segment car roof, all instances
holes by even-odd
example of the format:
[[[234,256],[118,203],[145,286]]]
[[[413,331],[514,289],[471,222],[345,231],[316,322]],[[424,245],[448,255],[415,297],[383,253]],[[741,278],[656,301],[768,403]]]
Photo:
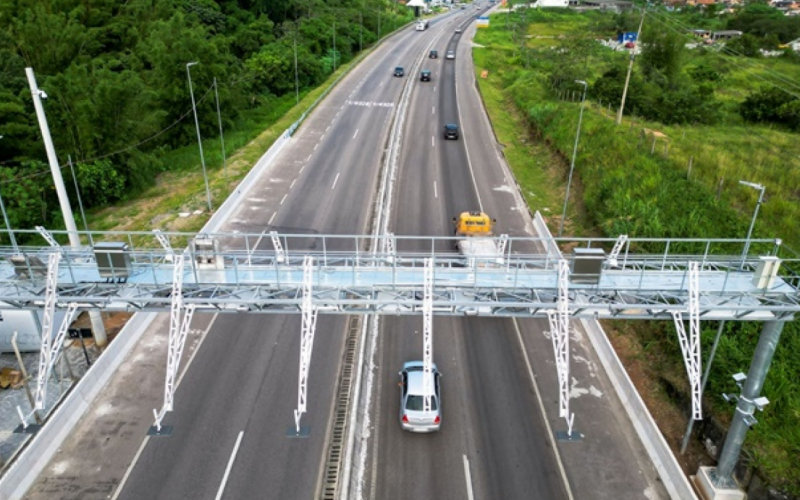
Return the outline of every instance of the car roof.
[[[408,372],[408,376],[407,385],[409,394],[418,395],[425,395],[424,390],[423,378],[424,374],[423,369],[423,361],[407,362],[403,365],[403,369]],[[430,390],[430,394],[433,395],[436,393],[432,383]],[[433,372],[436,373],[437,369],[435,363],[433,365]]]

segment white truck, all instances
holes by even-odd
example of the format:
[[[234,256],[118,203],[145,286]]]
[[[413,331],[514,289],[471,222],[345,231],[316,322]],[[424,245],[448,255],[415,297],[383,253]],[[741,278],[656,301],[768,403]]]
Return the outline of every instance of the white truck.
[[[483,212],[477,211],[467,211],[452,219],[455,225],[455,235],[461,238],[456,241],[456,247],[463,256],[467,258],[470,266],[484,267],[503,264],[503,256],[505,249],[505,242],[507,237],[503,235],[499,240],[493,237],[493,226],[496,221]]]

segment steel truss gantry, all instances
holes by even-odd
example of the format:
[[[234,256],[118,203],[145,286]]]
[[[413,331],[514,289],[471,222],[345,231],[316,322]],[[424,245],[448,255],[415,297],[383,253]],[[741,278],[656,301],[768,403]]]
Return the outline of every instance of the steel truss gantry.
[[[299,361],[298,403],[294,413],[295,419],[296,433],[300,435],[300,421],[307,408],[307,385],[314,340],[316,323],[318,312],[313,303],[313,257],[305,256],[303,266],[302,322],[301,329],[301,341]]]
[[[550,328],[559,384],[559,416],[565,419],[567,427],[567,436],[572,437],[572,428],[575,416],[569,410],[570,385],[569,344],[569,286],[568,279],[569,269],[567,261],[562,259],[558,264],[558,295],[556,305],[556,309],[547,311]]]
[[[433,391],[433,372],[432,368],[433,362],[433,283],[434,279],[433,275],[434,271],[432,259],[425,259],[423,302],[423,392],[424,396],[423,407],[423,411],[428,412],[431,410],[431,395]]]
[[[197,245],[190,245],[184,261],[182,302],[202,312],[302,313],[304,257],[313,256],[313,301],[317,310],[327,314],[421,314],[424,289],[424,259],[431,258],[435,273],[432,311],[441,315],[461,315],[543,317],[556,306],[559,280],[558,259],[551,253],[540,253],[535,248],[556,244],[580,248],[616,247],[616,266],[611,266],[608,258],[595,283],[573,280],[572,269],[577,255],[566,255],[572,318],[659,319],[674,321],[673,313],[689,309],[689,261],[697,262],[700,287],[697,312],[702,320],[786,321],[800,310],[796,269],[800,264],[798,255],[777,256],[782,247],[772,240],[753,240],[751,249],[783,259],[778,274],[767,280],[754,280],[762,260],[757,256],[748,258],[742,267],[739,240],[627,240],[602,239],[564,240],[507,238],[503,258],[468,260],[455,253],[440,251],[453,246],[454,239],[387,236],[272,235],[273,248],[255,250],[263,234],[202,234],[203,239],[217,240],[219,247],[205,245],[204,254],[192,255]],[[127,276],[123,280],[103,278],[92,248],[49,247],[23,248],[0,247],[0,300],[5,308],[41,309],[45,305],[44,260],[53,252],[61,257],[57,280],[58,292],[54,308],[65,309],[74,302],[82,309],[113,311],[163,311],[172,307],[173,263],[167,259],[171,254],[156,242],[152,233],[92,234],[94,241],[128,238],[127,269],[114,270]],[[637,254],[630,250],[636,246],[663,247],[663,252]],[[135,247],[134,241],[146,238],[157,245]],[[395,252],[396,244],[403,248],[430,248],[415,252]],[[163,233],[167,238],[187,240],[191,235]],[[362,248],[384,249],[373,253],[357,250]],[[216,265],[202,264],[212,258]]]
[[[692,394],[692,419],[697,420],[702,420],[702,413],[701,352],[699,301],[700,296],[699,283],[699,265],[695,262],[690,262],[689,271],[689,293],[688,308],[690,329],[688,335],[685,329],[682,312],[677,310],[672,313],[678,335]]]
[[[176,382],[185,343],[195,309],[194,303],[184,307],[182,292],[184,261],[185,255],[179,254],[174,259],[170,315],[170,326],[168,344],[167,366],[165,380],[164,402],[160,411],[154,409],[155,425],[151,430],[153,434],[159,434],[163,431],[161,423],[166,413],[173,410],[174,393],[176,388]]]

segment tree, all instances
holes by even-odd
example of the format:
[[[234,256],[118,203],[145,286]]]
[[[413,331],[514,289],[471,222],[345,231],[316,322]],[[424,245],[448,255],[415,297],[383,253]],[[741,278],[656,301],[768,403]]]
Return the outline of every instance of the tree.
[[[662,84],[675,85],[681,75],[684,42],[681,36],[674,32],[651,28],[644,31],[642,37],[642,54],[639,60],[641,68],[645,78]]]

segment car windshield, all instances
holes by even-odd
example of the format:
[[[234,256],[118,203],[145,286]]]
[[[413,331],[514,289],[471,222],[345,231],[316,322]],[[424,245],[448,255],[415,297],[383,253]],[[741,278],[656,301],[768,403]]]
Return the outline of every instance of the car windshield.
[[[424,405],[424,396],[418,395],[408,395],[406,402],[406,410],[413,411],[423,411]],[[431,398],[431,410],[434,411],[438,408],[437,402],[437,398],[433,395]]]
[[[446,129],[452,131],[454,131],[458,129],[457,125],[453,124],[448,124],[447,126],[446,124]]]

